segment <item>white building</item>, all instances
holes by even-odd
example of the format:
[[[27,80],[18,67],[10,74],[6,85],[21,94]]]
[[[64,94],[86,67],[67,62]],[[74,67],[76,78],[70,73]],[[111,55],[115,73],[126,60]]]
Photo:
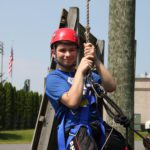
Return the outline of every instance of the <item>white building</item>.
[[[146,75],[145,77],[141,77],[135,78],[135,85],[134,100],[134,109],[135,115],[138,114],[140,118],[139,118],[141,122],[141,124],[146,124],[144,123],[148,120],[150,120],[150,76],[149,78],[148,74],[144,74]]]

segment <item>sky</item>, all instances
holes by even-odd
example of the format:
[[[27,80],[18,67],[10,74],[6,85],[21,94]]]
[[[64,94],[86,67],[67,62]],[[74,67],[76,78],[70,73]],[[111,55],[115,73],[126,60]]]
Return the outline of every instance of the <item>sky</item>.
[[[3,65],[4,79],[6,79],[14,85],[18,90],[23,88],[25,79],[30,79],[31,83],[31,90],[42,94],[44,91],[44,79],[48,73],[47,69],[50,63],[50,51],[49,44],[52,34],[58,27],[62,10],[64,7],[67,11],[71,7],[78,7],[80,11],[80,23],[86,27],[86,0],[0,0],[0,41],[4,43],[4,50]],[[136,76],[140,76],[146,72],[150,74],[150,63],[149,59],[150,55],[150,18],[150,0],[136,0],[136,11],[135,34],[135,39],[137,40],[136,61]],[[99,39],[105,40],[105,64],[107,67],[108,43],[108,34],[109,0],[90,0],[90,25],[92,34]],[[8,65],[11,47],[13,47],[14,52],[13,73],[12,80],[9,76],[8,71]]]

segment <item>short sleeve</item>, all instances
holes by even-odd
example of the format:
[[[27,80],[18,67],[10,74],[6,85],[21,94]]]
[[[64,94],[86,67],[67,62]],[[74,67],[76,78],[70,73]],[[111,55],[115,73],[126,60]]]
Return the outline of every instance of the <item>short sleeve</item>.
[[[58,101],[64,93],[68,91],[70,88],[70,86],[65,79],[60,76],[56,74],[49,74],[46,79],[46,94],[51,100]]]
[[[100,75],[94,72],[92,72],[92,76],[94,81],[97,83],[101,84],[102,83],[102,79],[101,79]]]

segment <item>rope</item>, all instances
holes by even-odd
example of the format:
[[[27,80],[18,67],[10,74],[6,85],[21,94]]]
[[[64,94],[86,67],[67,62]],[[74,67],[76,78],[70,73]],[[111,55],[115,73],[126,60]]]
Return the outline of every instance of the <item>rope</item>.
[[[89,12],[90,14],[89,9],[89,4],[90,0],[86,0],[86,25],[87,23],[86,29],[84,35],[85,33],[85,37],[86,43],[89,43],[90,41],[90,24],[89,26],[90,22],[89,19],[90,21],[89,16]],[[93,68],[89,66],[90,68],[91,69],[87,72],[86,81],[87,83],[90,77],[91,79],[92,77],[92,72],[91,71]],[[86,84],[85,85],[86,87]]]
[[[91,84],[92,84],[92,88],[96,96],[100,98],[104,98],[103,99],[102,103],[103,101],[103,106],[104,106],[109,116],[117,123],[118,123],[126,128],[126,147],[128,143],[127,142],[128,136],[127,138],[128,134],[128,128],[129,128],[147,143],[150,144],[150,141],[146,139],[146,138],[133,128],[131,127],[130,126],[130,120],[124,115],[122,111],[117,104],[114,103],[112,99],[108,97],[103,89],[104,88],[100,85],[96,83],[93,82],[95,81],[90,80]],[[113,108],[115,112],[115,113],[110,109]],[[104,103],[104,100],[106,100],[108,104],[107,105],[105,101]],[[110,137],[110,136],[109,136],[107,140],[107,142]],[[110,133],[110,135],[112,134],[112,130]],[[98,92],[97,90],[98,88]],[[105,144],[106,146],[106,143]]]
[[[90,25],[89,18],[89,1],[91,0],[87,0],[86,9],[86,19],[87,23],[85,35],[86,41],[86,43],[89,43],[90,39],[89,41],[90,29],[89,23]]]
[[[112,133],[114,129],[115,128],[112,128],[106,140],[105,141],[105,142],[102,147],[101,150],[103,150],[105,147]]]

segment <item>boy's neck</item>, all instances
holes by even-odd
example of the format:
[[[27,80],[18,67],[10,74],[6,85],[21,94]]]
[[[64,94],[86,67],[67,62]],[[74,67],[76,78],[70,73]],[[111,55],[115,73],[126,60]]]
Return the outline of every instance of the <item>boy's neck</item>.
[[[75,70],[75,67],[65,67],[58,65],[58,69],[59,69],[65,72],[70,72]]]

